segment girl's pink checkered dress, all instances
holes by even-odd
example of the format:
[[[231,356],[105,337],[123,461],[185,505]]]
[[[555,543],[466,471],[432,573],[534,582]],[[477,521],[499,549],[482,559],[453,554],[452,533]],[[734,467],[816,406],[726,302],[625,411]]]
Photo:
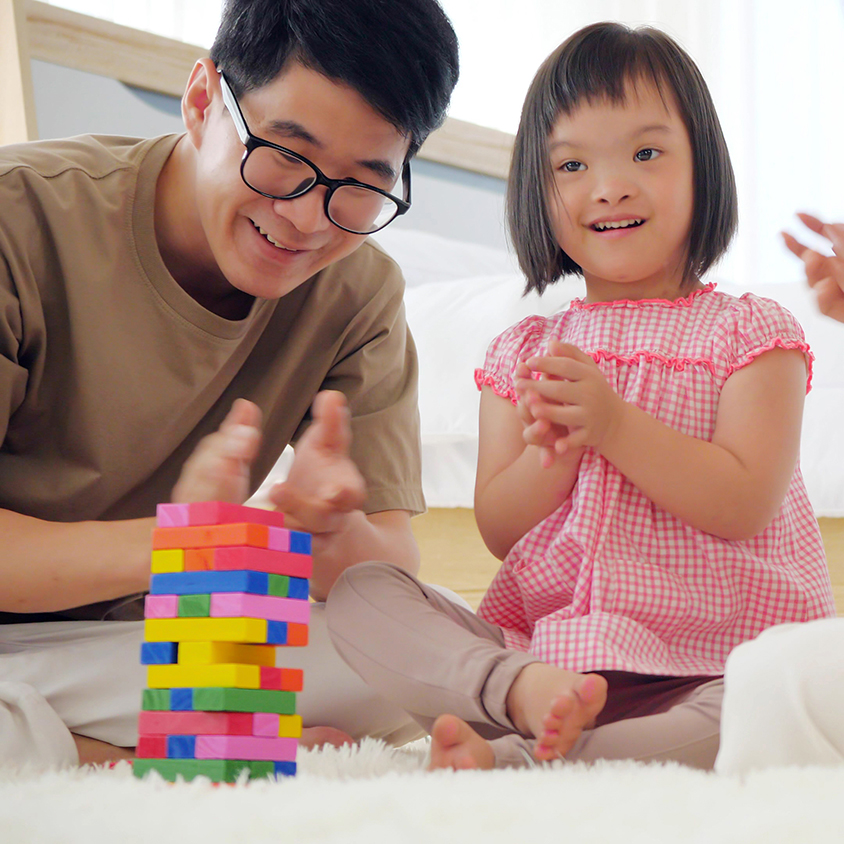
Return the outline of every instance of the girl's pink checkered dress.
[[[653,675],[721,675],[730,649],[774,624],[833,616],[835,612],[821,538],[799,469],[795,472],[780,512],[768,528],[750,541],[728,541],[695,529],[653,504],[607,460],[587,449],[572,495],[561,508],[535,527],[512,548],[479,607],[478,615],[503,628],[508,647],[529,651],[544,661],[577,671],[620,670]],[[712,439],[720,391],[731,374],[773,347],[798,348],[813,360],[800,327],[791,314],[775,302],[748,294],[736,299],[709,286],[681,300],[620,301],[588,305],[576,299],[568,310],[551,318],[528,317],[492,342],[483,367],[474,374],[479,387],[489,384],[497,394],[514,399],[514,371],[517,361],[545,352],[551,338],[571,343],[592,355],[616,392],[677,430],[705,440]]]

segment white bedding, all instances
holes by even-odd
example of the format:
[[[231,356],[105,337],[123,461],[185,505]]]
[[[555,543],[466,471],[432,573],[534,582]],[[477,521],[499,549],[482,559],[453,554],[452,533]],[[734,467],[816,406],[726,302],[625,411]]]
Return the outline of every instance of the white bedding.
[[[582,281],[573,279],[550,288],[544,296],[521,297],[523,281],[507,252],[404,229],[385,229],[376,238],[403,268],[408,284],[406,295],[407,317],[418,347],[420,362],[420,410],[422,429],[423,484],[428,507],[471,507],[477,449],[477,422],[479,395],[473,380],[474,369],[481,364],[488,344],[497,333],[530,313],[550,314],[562,308],[573,297],[583,295]],[[779,301],[800,320],[815,356],[813,387],[806,400],[802,438],[801,465],[816,515],[844,517],[844,438],[837,432],[844,424],[844,326],[820,315],[801,277],[799,265],[795,259],[794,280],[783,284],[750,284],[744,288],[719,283],[719,288],[736,296],[748,291]],[[718,281],[717,272],[707,280]]]

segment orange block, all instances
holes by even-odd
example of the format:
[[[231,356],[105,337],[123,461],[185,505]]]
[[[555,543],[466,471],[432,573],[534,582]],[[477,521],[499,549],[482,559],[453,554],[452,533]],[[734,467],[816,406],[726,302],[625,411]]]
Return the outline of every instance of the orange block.
[[[287,623],[287,637],[286,646],[306,646],[308,643],[308,625],[297,623]]]
[[[154,528],[152,550],[167,549],[209,548],[225,546],[246,546],[266,548],[269,542],[269,526],[260,524],[243,523],[203,526]]]

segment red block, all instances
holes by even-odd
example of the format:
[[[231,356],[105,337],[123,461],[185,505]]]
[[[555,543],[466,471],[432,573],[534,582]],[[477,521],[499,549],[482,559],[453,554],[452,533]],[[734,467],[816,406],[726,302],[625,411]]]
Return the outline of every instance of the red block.
[[[162,735],[140,735],[136,748],[136,756],[139,758],[167,758],[167,737]]]
[[[221,735],[252,735],[253,719],[252,713],[187,711],[160,711],[144,710],[140,712],[138,729],[141,736],[146,737],[173,735],[196,735],[200,734]]]
[[[310,578],[312,571],[312,559],[311,555],[293,553],[253,547],[218,547],[186,550],[184,560],[185,571],[224,570],[250,570],[302,578]]]
[[[162,527],[199,526],[232,523],[252,523],[284,528],[284,514],[273,511],[218,501],[207,501],[185,504],[158,504],[157,509],[157,524]]]

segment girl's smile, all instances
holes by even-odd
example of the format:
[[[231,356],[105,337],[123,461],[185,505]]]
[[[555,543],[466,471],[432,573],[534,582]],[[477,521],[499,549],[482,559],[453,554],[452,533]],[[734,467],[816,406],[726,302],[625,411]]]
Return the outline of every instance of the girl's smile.
[[[587,286],[587,301],[652,298],[674,299],[689,292],[683,285],[687,244],[693,213],[693,165],[690,139],[671,93],[666,91],[661,94],[652,83],[642,81],[629,86],[624,103],[614,103],[605,99],[584,103],[569,114],[560,114],[548,140],[553,178],[550,209],[557,239],[566,254],[582,268]]]

